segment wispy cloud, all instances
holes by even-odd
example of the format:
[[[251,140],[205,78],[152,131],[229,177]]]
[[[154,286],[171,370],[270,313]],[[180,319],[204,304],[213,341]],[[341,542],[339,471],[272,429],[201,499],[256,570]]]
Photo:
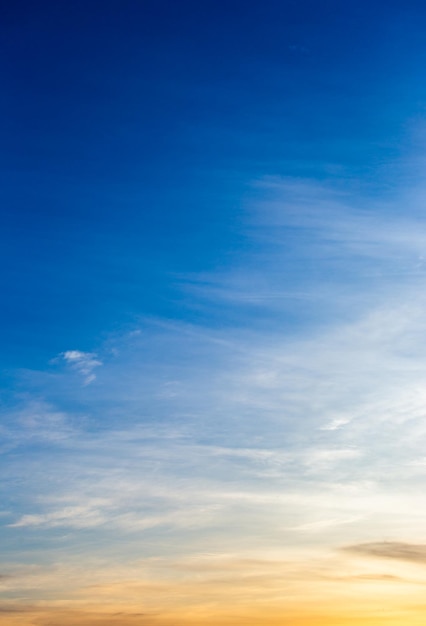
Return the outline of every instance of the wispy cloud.
[[[210,309],[218,299],[226,306],[240,306],[239,313],[255,308],[257,316],[275,319],[275,314],[295,311],[304,319],[308,310],[315,306],[316,314],[313,319],[319,321],[322,312],[327,316],[341,315],[346,311],[361,312],[395,295],[395,286],[412,286],[425,279],[426,228],[419,205],[422,190],[417,189],[417,197],[378,200],[371,197],[368,189],[360,190],[337,188],[307,180],[276,177],[259,180],[256,186],[255,200],[248,200],[248,218],[244,227],[251,243],[248,252],[243,252],[232,266],[220,272],[182,277],[182,285],[191,294],[208,301]],[[405,208],[404,213],[399,209],[402,204]],[[252,315],[251,324],[257,324]]]
[[[46,527],[51,528],[56,527],[81,528],[88,528],[102,525],[107,520],[101,509],[106,505],[104,501],[99,499],[89,504],[64,507],[55,510],[48,513],[23,515],[19,520],[9,526],[13,528],[28,527]]]
[[[19,447],[42,443],[55,445],[67,443],[77,433],[67,413],[59,410],[47,402],[43,400],[26,396],[24,399],[20,398],[18,405],[11,409],[3,411],[2,443],[5,451]]]
[[[68,350],[60,354],[60,357],[75,371],[83,376],[85,385],[89,384],[95,380],[96,376],[94,373],[95,368],[101,366],[102,362],[97,357],[96,353],[85,352],[74,350]]]
[[[413,562],[422,564],[426,563],[426,544],[413,544],[401,542],[388,541],[376,542],[366,543],[345,547],[344,549],[350,552],[365,556],[387,558]]]

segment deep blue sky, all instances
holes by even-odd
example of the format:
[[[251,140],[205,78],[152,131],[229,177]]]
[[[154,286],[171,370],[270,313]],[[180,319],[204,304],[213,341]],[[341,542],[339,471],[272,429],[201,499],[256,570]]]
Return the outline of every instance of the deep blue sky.
[[[1,20],[2,139],[1,144],[1,321],[2,367],[39,365],[71,344],[88,350],[99,337],[143,315],[182,317],[181,302],[175,288],[176,276],[188,272],[201,272],[227,265],[246,245],[238,224],[252,182],[266,176],[301,176],[319,180],[359,178],[380,183],[388,163],[399,156],[408,122],[423,112],[426,12],[420,3],[370,2],[192,2],[188,1],[90,2],[18,2],[3,4]],[[194,314],[187,305],[184,314],[190,320]]]

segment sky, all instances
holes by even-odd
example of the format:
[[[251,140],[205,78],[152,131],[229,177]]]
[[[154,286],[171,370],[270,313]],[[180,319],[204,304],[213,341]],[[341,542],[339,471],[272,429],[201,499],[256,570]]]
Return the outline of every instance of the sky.
[[[425,5],[421,2],[249,0],[121,0],[59,2],[15,0],[0,7],[1,140],[0,145],[0,287],[3,301],[0,310],[0,624],[6,626],[339,626],[416,626],[425,623],[426,545],[426,181]]]

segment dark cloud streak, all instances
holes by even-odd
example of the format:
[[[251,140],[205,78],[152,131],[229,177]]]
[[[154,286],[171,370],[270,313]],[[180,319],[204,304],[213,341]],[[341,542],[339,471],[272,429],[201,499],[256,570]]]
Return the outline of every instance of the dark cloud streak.
[[[388,558],[426,564],[426,544],[411,544],[403,542],[398,542],[386,541],[384,542],[376,542],[357,544],[349,546],[343,548],[343,550],[366,556],[378,557],[383,558]]]

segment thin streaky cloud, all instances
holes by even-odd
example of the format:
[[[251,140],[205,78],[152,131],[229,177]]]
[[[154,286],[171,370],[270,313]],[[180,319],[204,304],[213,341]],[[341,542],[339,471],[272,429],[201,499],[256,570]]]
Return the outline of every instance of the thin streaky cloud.
[[[374,542],[355,545],[345,547],[344,550],[368,557],[375,557],[400,560],[423,564],[426,563],[426,544],[412,544],[403,542],[391,541],[383,541],[381,542]]]

